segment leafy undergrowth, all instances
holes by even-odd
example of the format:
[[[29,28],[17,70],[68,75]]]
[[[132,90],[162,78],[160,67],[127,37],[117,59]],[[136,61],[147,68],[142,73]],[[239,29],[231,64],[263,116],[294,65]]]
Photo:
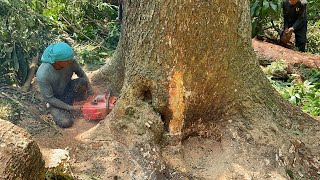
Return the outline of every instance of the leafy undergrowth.
[[[273,86],[284,98],[288,100],[293,104],[300,106],[304,112],[308,113],[313,116],[320,116],[320,71],[315,68],[308,68],[303,65],[299,65],[298,67],[293,67],[289,68],[289,66],[286,62],[282,60],[278,60],[263,68],[263,70],[271,82]]]
[[[0,0],[0,21],[3,25],[0,28],[0,83],[4,83],[10,85],[23,85],[27,79],[31,60],[37,53],[41,54],[48,45],[54,42],[64,41],[73,47],[78,57],[80,63],[92,69],[96,69],[105,63],[105,59],[110,56],[117,46],[120,34],[120,21],[118,17],[118,6],[106,2],[102,0],[93,1],[85,0],[76,0],[64,1],[58,0],[44,1],[34,0],[30,1],[14,0]]]
[[[99,46],[95,46],[88,44],[76,44],[74,47],[75,50],[77,54],[78,62],[90,71],[91,71],[95,70],[99,68],[103,65],[105,64],[107,58],[111,56],[114,50],[103,48],[105,47]]]
[[[308,40],[307,47],[307,51],[312,53],[315,54],[320,54],[320,19],[319,22],[314,24],[309,24],[308,26],[308,30],[307,34]]]

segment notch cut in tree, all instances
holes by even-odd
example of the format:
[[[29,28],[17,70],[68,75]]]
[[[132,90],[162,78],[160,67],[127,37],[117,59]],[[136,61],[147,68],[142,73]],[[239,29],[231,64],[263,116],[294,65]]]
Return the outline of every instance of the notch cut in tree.
[[[286,177],[286,168],[295,169],[301,166],[291,164],[292,158],[303,162],[303,157],[295,157],[287,151],[297,140],[304,143],[307,156],[319,154],[319,149],[314,148],[314,144],[319,144],[319,123],[294,106],[283,100],[270,84],[260,68],[252,49],[249,9],[249,1],[169,1],[139,1],[123,1],[124,15],[120,44],[112,61],[123,65],[123,77],[112,79],[108,72],[114,70],[112,64],[102,68],[95,78],[107,80],[108,84],[122,84],[120,97],[115,108],[108,118],[92,130],[82,136],[86,143],[93,145],[99,143],[99,148],[87,148],[84,159],[96,159],[92,163],[105,171],[99,172],[92,168],[88,168],[78,173],[92,172],[98,177],[106,178],[111,176],[126,178],[158,179],[183,178],[191,177],[209,179],[240,177],[249,177],[253,174],[257,179],[274,178],[280,179]],[[195,149],[213,163],[202,163],[199,159],[191,160],[192,156],[184,156],[191,149]],[[290,132],[298,129],[305,135],[297,137]],[[192,143],[193,136],[199,136],[201,144]],[[207,152],[219,145],[219,150],[212,154]],[[316,171],[309,169],[304,174]],[[200,171],[197,165],[204,166]],[[82,162],[74,164],[75,168]],[[111,157],[110,152],[117,154]],[[216,167],[215,171],[209,167]],[[292,151],[298,151],[298,147]]]

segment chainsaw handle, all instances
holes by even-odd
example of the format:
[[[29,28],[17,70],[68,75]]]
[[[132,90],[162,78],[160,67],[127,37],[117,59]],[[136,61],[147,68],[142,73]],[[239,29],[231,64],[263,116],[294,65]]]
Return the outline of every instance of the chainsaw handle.
[[[109,92],[106,99],[106,109],[108,112],[109,108],[109,101],[111,96],[111,92]]]

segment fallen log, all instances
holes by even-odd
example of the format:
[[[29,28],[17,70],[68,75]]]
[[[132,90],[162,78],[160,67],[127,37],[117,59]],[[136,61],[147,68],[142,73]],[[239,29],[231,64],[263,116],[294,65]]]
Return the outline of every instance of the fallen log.
[[[309,53],[304,53],[290,49],[271,43],[270,43],[263,41],[258,40],[254,38],[253,40],[252,38],[252,45],[256,54],[259,59],[266,59],[272,61],[282,59],[292,65],[299,64],[303,64],[308,67],[312,67],[317,68],[319,69],[320,65],[320,56],[318,55],[313,54]]]

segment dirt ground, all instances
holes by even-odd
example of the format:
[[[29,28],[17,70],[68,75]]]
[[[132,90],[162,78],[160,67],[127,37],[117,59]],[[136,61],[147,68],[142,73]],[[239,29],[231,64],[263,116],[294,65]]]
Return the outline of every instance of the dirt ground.
[[[76,138],[78,134],[79,135],[95,126],[98,122],[99,121],[92,121],[86,120],[82,118],[77,118],[79,119],[76,119],[72,127],[64,129],[58,128],[57,126],[57,131],[53,129],[52,128],[34,135],[33,136],[35,140],[41,148],[60,149],[71,149],[75,147],[78,143]]]

